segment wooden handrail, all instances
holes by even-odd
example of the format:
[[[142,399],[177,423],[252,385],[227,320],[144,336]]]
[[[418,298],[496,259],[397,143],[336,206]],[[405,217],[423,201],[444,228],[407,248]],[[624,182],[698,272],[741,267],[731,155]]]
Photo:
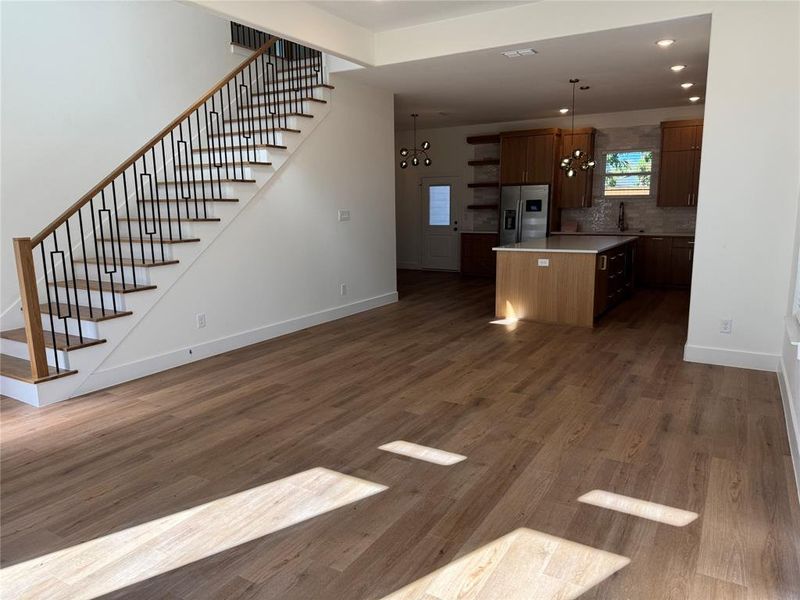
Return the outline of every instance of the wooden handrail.
[[[31,238],[31,247],[35,247],[50,235],[71,216],[98,194],[124,171],[181,123],[185,119],[201,106],[240,72],[260,56],[266,52],[280,39],[274,37],[258,49],[246,60],[229,73],[217,84],[152,138],[148,142],[122,163],[109,175],[102,180],[88,192],[66,210],[35,236]]]

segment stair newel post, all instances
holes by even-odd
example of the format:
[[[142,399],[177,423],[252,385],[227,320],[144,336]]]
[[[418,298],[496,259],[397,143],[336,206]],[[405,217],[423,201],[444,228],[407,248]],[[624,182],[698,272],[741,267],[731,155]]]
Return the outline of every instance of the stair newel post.
[[[46,354],[44,336],[42,325],[33,254],[33,246],[30,238],[14,238],[13,242],[21,297],[21,304],[23,312],[32,376],[36,379],[47,377],[49,373]]]

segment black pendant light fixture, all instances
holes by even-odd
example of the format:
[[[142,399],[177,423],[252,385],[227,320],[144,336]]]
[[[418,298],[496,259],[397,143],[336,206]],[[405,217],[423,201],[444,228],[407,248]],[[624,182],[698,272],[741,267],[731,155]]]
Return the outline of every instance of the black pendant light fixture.
[[[421,147],[417,148],[416,133],[416,120],[419,115],[413,112],[411,116],[413,120],[413,147],[410,149],[404,147],[399,151],[402,158],[400,162],[400,166],[403,170],[408,167],[409,163],[413,166],[418,166],[420,162],[420,158],[424,157],[422,161],[425,166],[431,166],[432,162],[427,153],[430,148],[430,144],[427,140],[422,142]]]
[[[562,158],[560,165],[561,170],[565,173],[566,177],[571,178],[575,176],[578,170],[587,171],[595,167],[595,160],[579,148],[575,148],[570,154]],[[575,102],[575,89],[580,80],[575,77],[569,80],[572,85],[572,138],[574,141]],[[579,90],[588,90],[590,86],[580,86]]]

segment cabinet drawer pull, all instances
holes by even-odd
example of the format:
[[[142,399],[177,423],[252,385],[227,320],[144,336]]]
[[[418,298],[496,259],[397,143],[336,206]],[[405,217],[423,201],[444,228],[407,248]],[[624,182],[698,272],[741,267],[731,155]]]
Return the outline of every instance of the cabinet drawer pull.
[[[654,241],[663,241],[664,238],[662,237],[652,237],[651,239]]]

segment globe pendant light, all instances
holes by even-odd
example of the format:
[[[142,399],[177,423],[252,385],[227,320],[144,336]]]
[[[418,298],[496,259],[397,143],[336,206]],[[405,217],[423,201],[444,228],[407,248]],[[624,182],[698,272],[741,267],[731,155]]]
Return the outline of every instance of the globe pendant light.
[[[409,164],[416,167],[420,164],[420,158],[423,158],[422,162],[426,166],[431,166],[432,162],[427,153],[431,146],[428,141],[423,141],[420,148],[417,147],[416,134],[416,119],[419,115],[414,112],[411,116],[413,120],[413,146],[410,150],[404,147],[400,149],[400,155],[402,159],[399,166],[403,169],[407,168]],[[409,155],[412,157],[408,160]]]
[[[595,164],[594,159],[577,147],[568,155],[562,158],[560,165],[561,170],[565,173],[566,177],[571,178],[575,176],[578,170],[585,171],[594,168]],[[569,80],[572,85],[572,140],[574,140],[575,98],[575,90],[576,84],[580,81],[576,77]],[[581,86],[580,90],[588,90],[590,86]]]

